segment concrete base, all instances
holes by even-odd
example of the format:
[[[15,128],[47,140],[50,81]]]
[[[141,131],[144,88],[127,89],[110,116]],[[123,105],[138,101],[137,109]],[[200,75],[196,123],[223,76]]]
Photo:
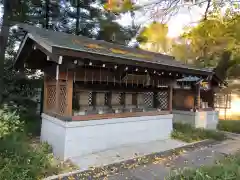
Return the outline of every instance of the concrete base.
[[[152,141],[169,139],[172,131],[172,122],[173,114],[165,115],[136,117],[120,118],[107,119],[84,121],[76,121],[68,122],[62,121],[58,119],[42,113],[41,140],[50,144],[53,148],[54,156],[64,160],[74,157],[78,157],[105,150],[118,147],[125,145],[129,145],[141,143],[146,143]]]
[[[173,122],[177,122],[190,124],[194,127],[197,128],[212,129],[216,129],[219,120],[217,111],[205,111],[197,112],[183,111],[179,111],[175,110],[174,112],[173,110]]]

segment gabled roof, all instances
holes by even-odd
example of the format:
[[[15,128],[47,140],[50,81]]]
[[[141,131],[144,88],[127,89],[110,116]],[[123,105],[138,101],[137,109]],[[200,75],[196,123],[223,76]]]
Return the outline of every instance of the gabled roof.
[[[95,40],[83,36],[79,36],[68,34],[61,32],[57,32],[23,24],[21,24],[18,26],[28,33],[22,43],[15,61],[18,61],[19,56],[27,40],[30,39],[37,43],[50,53],[54,54],[55,47],[66,50],[71,50],[77,52],[81,52],[93,54],[97,55],[101,55],[115,58],[119,58],[131,61],[135,61],[136,63],[141,62],[152,64],[156,64],[156,66],[161,65],[165,67],[173,67],[176,69],[184,69],[193,71],[199,74],[203,74],[208,75],[212,74],[212,71],[207,69],[201,69],[188,66],[179,61],[176,61],[174,57],[157,53],[150,52],[139,49],[126,47],[103,41]]]

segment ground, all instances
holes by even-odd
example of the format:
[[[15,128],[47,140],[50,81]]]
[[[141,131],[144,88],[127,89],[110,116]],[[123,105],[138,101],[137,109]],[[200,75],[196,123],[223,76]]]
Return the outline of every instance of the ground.
[[[109,177],[108,179],[111,180],[127,180],[125,179],[134,180],[162,180],[170,174],[171,170],[188,167],[198,167],[202,165],[211,165],[228,154],[232,154],[240,150],[240,136],[235,135],[237,136],[233,136],[233,139],[224,141],[222,143],[211,146],[203,147],[199,149],[196,149],[190,152],[183,153],[183,154],[173,159],[163,163],[150,164],[146,166],[142,166],[134,169],[129,170],[125,170],[125,171],[115,175]]]
[[[78,175],[67,177],[61,179],[72,179],[79,180],[86,179],[117,180],[164,180],[169,174],[174,172],[174,170],[180,169],[188,167],[198,167],[202,165],[211,165],[222,158],[226,155],[235,153],[240,150],[240,135],[235,135],[229,134],[230,139],[224,141],[220,143],[201,147],[187,151],[181,153],[177,155],[168,157],[167,159],[161,159],[153,161],[153,162],[138,166],[130,167],[124,170],[121,170],[117,173],[112,174],[104,177],[98,177],[98,176],[94,178],[89,176],[86,178],[79,177]],[[60,178],[55,178],[58,179]]]

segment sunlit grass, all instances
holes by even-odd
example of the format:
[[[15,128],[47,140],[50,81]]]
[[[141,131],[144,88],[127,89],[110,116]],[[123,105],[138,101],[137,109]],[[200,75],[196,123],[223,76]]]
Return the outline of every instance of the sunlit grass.
[[[188,124],[174,123],[173,126],[174,129],[172,133],[172,138],[184,141],[185,142],[194,142],[203,140],[207,139],[211,139],[220,141],[225,139],[225,137],[224,133],[213,130],[209,130],[197,128],[193,128],[192,126]]]

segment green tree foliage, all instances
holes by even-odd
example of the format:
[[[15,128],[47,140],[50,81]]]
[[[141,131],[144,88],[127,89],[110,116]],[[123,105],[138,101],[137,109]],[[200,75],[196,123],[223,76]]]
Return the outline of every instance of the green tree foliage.
[[[132,0],[107,0],[107,1],[104,5],[104,9],[105,9],[114,13],[122,13],[132,11],[136,8],[135,5]]]
[[[220,11],[220,9],[215,9],[209,16],[207,20],[203,20],[196,26],[192,28],[187,29],[185,33],[181,37],[179,42],[173,46],[172,50],[172,54],[179,59],[189,63],[195,64],[201,67],[216,67],[220,70],[218,74],[224,73],[227,69],[236,68],[240,61],[239,54],[240,48],[240,36],[239,32],[240,28],[240,18],[239,14],[232,9],[227,9],[223,15]]]
[[[171,39],[167,37],[168,31],[168,26],[165,24],[163,24],[158,22],[154,22],[147,27],[143,29],[137,38],[137,41],[140,42],[141,47],[145,49],[147,45],[149,47],[148,50],[156,52],[164,53],[168,53],[171,46]]]
[[[106,1],[89,1],[71,0],[62,1],[61,14],[62,14],[57,23],[58,25],[56,26],[57,30],[62,31],[73,34],[81,35],[106,41],[121,44],[125,44],[130,41],[132,37],[136,32],[137,27],[134,26],[130,27],[125,27],[121,26],[117,21],[116,23],[117,16],[114,14],[107,11],[103,9],[104,3]]]

